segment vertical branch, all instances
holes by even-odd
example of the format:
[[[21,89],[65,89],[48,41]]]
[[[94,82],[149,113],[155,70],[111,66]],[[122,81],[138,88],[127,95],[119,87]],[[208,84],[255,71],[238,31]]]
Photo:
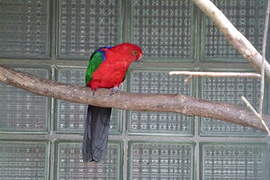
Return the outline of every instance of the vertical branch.
[[[247,40],[245,36],[242,35],[226,17],[213,3],[211,0],[192,0],[205,14],[209,16],[214,23],[223,33],[225,37],[234,47],[236,49],[242,54],[244,58],[246,58],[257,71],[260,72],[262,63],[262,57],[261,55],[251,43]],[[270,81],[270,64],[267,62],[265,62],[265,72],[266,78],[267,76]],[[257,10],[260,11],[260,9]]]
[[[261,74],[261,93],[259,109],[260,116],[262,117],[263,111],[264,94],[265,82],[265,70],[264,72],[265,66],[265,62],[266,48],[267,38],[268,30],[270,9],[270,0],[268,0],[268,4],[266,12],[265,21],[264,33],[263,37],[262,52],[262,57]]]

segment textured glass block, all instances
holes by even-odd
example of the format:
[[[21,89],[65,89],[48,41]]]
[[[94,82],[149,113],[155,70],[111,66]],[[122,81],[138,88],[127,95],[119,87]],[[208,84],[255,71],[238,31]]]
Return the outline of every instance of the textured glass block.
[[[131,2],[132,6],[131,10],[132,16],[132,34],[133,42],[143,47],[144,55],[148,57],[173,57],[188,58],[192,57],[192,2],[188,0],[132,0]]]
[[[117,43],[120,32],[120,22],[121,18],[120,13],[120,5],[121,1],[115,0],[72,0],[74,1],[66,0],[59,0],[59,19],[58,42],[59,56],[66,58],[89,58],[91,54],[95,50],[99,47],[113,45]]]
[[[213,0],[213,2],[225,15],[244,36],[258,49],[261,49],[262,45],[263,32],[264,28],[264,20],[265,16],[266,0]],[[203,36],[205,37],[205,57],[222,57],[227,58],[226,61],[230,61],[230,57],[235,57],[240,58],[241,56],[228,42],[224,37],[223,33],[220,32],[209,18],[205,16],[205,28]]]
[[[121,172],[121,149],[120,150],[121,145],[118,143],[109,143],[107,153],[104,158],[100,163],[84,163],[82,159],[81,150],[81,143],[60,143],[58,146],[58,156],[56,161],[57,163],[57,179],[60,180],[86,180],[84,179],[92,180],[96,179],[101,180],[119,180],[121,176],[120,172]]]
[[[246,107],[244,103],[241,99],[241,96],[245,96],[254,107],[259,107],[260,87],[260,81],[256,79],[244,78],[201,78],[201,98],[205,99],[224,102],[228,103],[241,105],[244,107]],[[209,136],[207,135],[214,136],[261,136],[265,134],[260,130],[253,128],[234,124],[208,118],[201,118],[200,133],[203,136]]]
[[[266,100],[267,105],[268,109],[267,107],[267,113],[270,114],[270,85],[269,83],[267,90],[267,94],[266,92],[268,99],[269,100]]]
[[[47,145],[44,143],[20,142],[6,141],[0,141],[0,180],[33,180],[31,179],[39,180],[47,180],[48,164],[48,156]]]
[[[35,95],[31,93],[21,89],[1,83],[0,84],[0,131],[47,131],[47,122],[49,118],[49,98],[42,96]],[[15,68],[17,70],[25,72],[44,78],[48,79],[49,73],[47,69],[35,68]]]
[[[245,96],[254,107],[258,107],[259,105],[260,89],[260,80],[251,78],[218,78],[204,77],[206,78],[201,78],[201,85],[202,89],[201,93],[203,98],[212,100],[225,102],[228,103],[238,104],[243,106],[246,104],[241,100],[241,96]]]
[[[69,132],[82,133],[87,112],[87,105],[67,102],[67,101],[60,100],[56,100],[56,129],[59,131],[65,132]],[[57,71],[57,79],[59,82],[73,84],[82,85],[82,87],[85,83],[85,69],[81,68],[62,68]],[[111,117],[110,128],[110,133],[113,134],[117,134],[121,131],[120,127],[121,121],[121,111],[119,110],[113,109]]]
[[[170,180],[174,179],[181,180],[193,180],[193,148],[192,144],[168,143],[151,143],[139,142],[130,143],[129,162],[129,168],[130,180],[154,180],[158,179],[163,180]]]
[[[186,116],[179,114],[174,113],[154,112],[140,112],[128,111],[128,131],[131,133],[163,133],[167,134],[188,135],[192,135],[193,121],[194,118],[190,116]],[[189,95],[191,95],[191,85],[184,85],[184,76],[169,76],[167,72],[163,71],[159,72],[151,71],[134,71],[130,73],[129,86],[129,91],[133,93],[169,93],[174,94],[179,93]]]
[[[0,3],[0,57],[37,58],[43,58],[49,56],[49,0],[9,0],[1,0]]]
[[[200,167],[201,175],[200,179],[205,180],[229,180],[245,180],[249,179],[256,180],[266,180],[270,179],[266,177],[266,173],[269,171],[269,167],[267,167],[267,153],[265,144],[243,144],[241,143],[237,144],[215,144],[202,144],[200,155],[201,153]]]

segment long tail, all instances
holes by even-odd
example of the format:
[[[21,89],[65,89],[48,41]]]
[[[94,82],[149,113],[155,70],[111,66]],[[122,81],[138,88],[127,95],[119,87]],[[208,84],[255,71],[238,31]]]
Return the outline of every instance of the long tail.
[[[83,161],[86,162],[96,161],[97,162],[101,160],[104,152],[106,151],[107,147],[110,120],[111,112],[112,108],[96,107],[97,106],[88,105],[87,117],[85,122],[84,129],[83,145],[82,147]]]

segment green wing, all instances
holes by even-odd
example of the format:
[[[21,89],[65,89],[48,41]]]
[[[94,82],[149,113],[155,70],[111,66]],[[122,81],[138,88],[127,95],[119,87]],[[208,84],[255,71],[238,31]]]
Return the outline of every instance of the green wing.
[[[92,76],[95,71],[99,66],[105,58],[104,53],[100,51],[95,51],[97,52],[94,52],[89,61],[88,66],[86,72],[85,80],[86,84],[90,81],[91,81],[92,77]]]

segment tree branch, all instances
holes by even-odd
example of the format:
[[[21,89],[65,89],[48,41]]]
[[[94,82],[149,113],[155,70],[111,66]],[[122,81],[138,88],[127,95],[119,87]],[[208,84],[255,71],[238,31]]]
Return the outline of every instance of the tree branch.
[[[171,112],[181,113],[187,115],[191,115],[212,118],[242,125],[254,127],[265,130],[263,126],[253,113],[244,108],[235,105],[217,102],[213,102],[179,94],[143,94],[122,92],[111,94],[110,90],[103,89],[97,90],[94,94],[89,88],[73,85],[69,85],[49,80],[38,78],[26,73],[19,72],[0,65],[0,81],[13,86],[24,89],[33,93],[44,96],[48,96],[72,102],[86,104],[91,104],[97,106],[118,108],[119,109],[141,111],[148,111]],[[270,124],[270,116],[266,114],[263,118],[267,121],[268,128]]]
[[[259,110],[260,116],[262,116],[263,112],[264,94],[265,84],[265,70],[264,72],[266,61],[265,59],[266,53],[267,38],[268,30],[269,19],[270,9],[270,0],[268,0],[267,11],[266,11],[264,33],[263,37],[262,50],[262,57],[261,74],[261,95],[260,99]],[[269,131],[268,129],[268,134],[270,135]]]
[[[257,112],[255,109],[244,96],[241,96],[241,98],[246,104],[249,109],[255,114],[258,119],[259,120],[260,120],[263,125],[268,133],[268,135],[270,135],[270,131],[264,120],[260,114],[258,113]]]
[[[238,50],[243,57],[248,60],[251,65],[259,72],[260,72],[263,57],[262,56],[256,49],[234,26],[217,7],[209,0],[193,0],[194,3],[206,14],[211,18],[214,23],[223,33],[226,39],[232,44],[234,48]],[[270,67],[269,63],[265,61],[265,73],[269,80],[270,80]]]

